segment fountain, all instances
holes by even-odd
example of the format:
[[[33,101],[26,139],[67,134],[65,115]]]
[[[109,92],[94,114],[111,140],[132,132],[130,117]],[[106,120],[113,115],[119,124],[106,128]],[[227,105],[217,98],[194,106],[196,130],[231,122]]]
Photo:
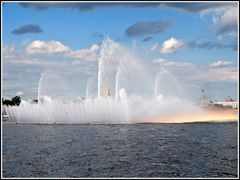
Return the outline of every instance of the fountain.
[[[94,123],[109,124],[150,123],[161,122],[161,123],[180,122],[185,122],[195,115],[204,112],[192,102],[181,98],[182,89],[174,75],[166,69],[162,67],[152,71],[147,71],[143,62],[129,51],[125,49],[108,37],[106,37],[102,44],[99,59],[94,64],[90,74],[86,66],[78,67],[71,65],[65,66],[61,69],[57,70],[47,70],[42,73],[40,77],[38,91],[38,103],[34,104],[24,101],[21,102],[20,106],[4,106],[4,109],[8,115],[18,123],[42,123],[53,124],[57,123],[76,124]],[[76,83],[71,84],[70,80],[76,78]],[[72,94],[74,88],[76,95]],[[84,73],[86,68],[88,73]],[[184,120],[179,119],[184,116]],[[95,96],[93,90],[96,90]],[[107,89],[105,84],[108,85]]]

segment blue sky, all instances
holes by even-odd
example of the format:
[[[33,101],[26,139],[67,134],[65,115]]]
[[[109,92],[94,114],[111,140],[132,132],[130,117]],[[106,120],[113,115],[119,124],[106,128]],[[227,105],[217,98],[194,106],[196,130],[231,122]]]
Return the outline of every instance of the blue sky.
[[[69,62],[93,60],[97,61],[99,51],[104,35],[108,34],[110,38],[119,43],[124,47],[131,48],[135,42],[136,47],[137,45],[138,56],[142,58],[145,63],[150,64],[154,62],[170,68],[174,72],[180,73],[180,65],[186,72],[186,67],[182,66],[183,62],[195,66],[188,72],[192,74],[196,72],[194,68],[199,67],[199,74],[209,72],[209,77],[215,77],[209,81],[207,76],[201,79],[198,75],[194,82],[199,82],[203,89],[208,83],[217,84],[223,88],[225,93],[220,92],[217,85],[208,90],[213,98],[217,98],[222,99],[229,95],[235,98],[237,97],[237,90],[238,72],[237,65],[238,61],[237,40],[238,14],[238,6],[237,2],[223,3],[141,3],[104,4],[90,3],[86,4],[76,3],[54,4],[56,3],[25,3],[5,2],[2,10],[3,64],[3,95],[10,97],[18,93],[27,98],[35,98],[39,79],[41,73],[47,65],[53,63],[55,64],[67,61]],[[56,47],[60,46],[57,53],[55,48],[52,52],[52,46]],[[185,77],[188,74],[183,73]],[[40,41],[41,47],[38,46]],[[85,49],[84,54],[82,49]]]

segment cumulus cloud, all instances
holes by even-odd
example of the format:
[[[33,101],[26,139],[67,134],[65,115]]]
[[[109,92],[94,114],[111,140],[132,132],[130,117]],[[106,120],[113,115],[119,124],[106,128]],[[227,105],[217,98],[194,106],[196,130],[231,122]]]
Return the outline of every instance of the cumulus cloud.
[[[9,45],[11,44],[7,44],[4,48],[3,46],[2,52],[4,57],[9,58],[15,57],[16,55],[15,51],[15,47],[14,44]]]
[[[194,65],[190,63],[183,62],[179,62],[171,61],[160,58],[156,59],[155,58],[152,62],[156,64],[158,64],[162,66],[169,67],[193,67]]]
[[[162,47],[161,45],[160,53],[164,54],[168,54],[176,52],[177,50],[181,48],[184,44],[185,43],[181,40],[178,40],[172,37],[171,38],[163,42]]]
[[[38,59],[28,56],[28,54],[26,54],[26,51],[22,51],[16,48],[14,44],[6,44],[2,51],[3,57],[3,62],[6,66],[6,64],[17,65],[35,65],[39,66],[48,65],[55,65],[60,63],[58,61],[58,63],[50,61],[45,61],[42,59]]]
[[[20,50],[15,47],[14,44],[7,44],[2,50],[3,58],[3,62],[6,63],[10,64],[41,65],[39,66],[51,65],[62,64],[60,63],[65,61],[58,62],[51,60],[47,56],[60,55],[65,58],[70,59],[69,58],[73,60],[73,63],[78,64],[84,61],[85,62],[97,61],[99,54],[100,45],[96,44],[92,44],[89,48],[73,50],[69,47],[65,45],[58,41],[53,40],[49,41],[46,41],[36,40],[34,41],[28,42],[28,43],[24,45],[26,46],[24,50]],[[35,55],[41,56],[36,58],[37,57]]]
[[[209,68],[205,71],[199,75],[199,77],[205,80],[212,81],[221,81],[236,82],[238,79],[238,72],[236,68],[226,67],[220,67],[218,68]]]
[[[88,61],[92,61],[97,60],[99,49],[99,45],[95,44],[91,45],[91,47],[84,49],[73,50],[69,47],[65,45],[58,41],[50,40],[52,41],[47,41],[35,40],[28,44],[26,48],[26,53],[29,55],[47,55],[62,54],[63,56],[73,58],[75,62],[75,60],[80,61],[78,60]]]
[[[61,42],[52,40],[51,41],[47,41],[35,40],[28,44],[26,49],[26,53],[31,55],[42,54],[61,54],[65,53],[70,52],[71,49],[67,46],[63,45]]]
[[[26,51],[20,50],[16,48],[14,44],[6,44],[3,48],[2,52],[3,58],[3,62],[6,66],[7,64],[16,65],[39,65],[37,66],[50,65],[55,64],[56,66],[56,62],[45,61],[42,59],[38,59],[30,57],[27,53],[26,55]],[[59,65],[59,62],[58,63]]]
[[[234,63],[230,61],[220,61],[222,60],[209,64],[209,67],[213,68],[226,67]]]
[[[20,51],[19,52],[14,44],[7,44],[3,47],[2,51],[3,57],[3,62],[6,63],[10,62],[11,61],[16,60],[23,59],[24,55],[24,53]]]
[[[151,62],[162,65],[168,64],[171,64],[171,62],[161,58],[157,58],[159,59],[155,59]]]
[[[201,17],[205,16],[205,15],[209,14],[212,16],[212,20],[213,24],[212,27],[216,29],[217,35],[221,35],[224,34],[229,35],[233,36],[232,35],[236,36],[238,24],[238,10],[239,12],[238,6],[236,2],[233,2],[231,3],[226,4],[228,5],[211,8],[204,10],[200,13]]]
[[[221,17],[219,21],[215,24],[216,30],[217,28],[217,33],[220,34],[228,32],[237,32],[238,14],[238,7],[230,7],[232,8],[228,8]]]
[[[37,48],[37,51],[30,51],[31,53],[35,53],[39,56],[33,56],[36,54],[27,54],[27,49],[32,42],[27,42],[29,43],[20,46],[16,46],[13,44],[6,44],[2,49],[2,58],[4,67],[3,72],[4,83],[3,90],[4,94],[11,96],[15,96],[16,92],[20,90],[24,92],[23,96],[29,96],[30,94],[34,97],[36,93],[31,91],[31,88],[33,88],[39,80],[40,73],[43,71],[44,67],[50,68],[48,67],[66,68],[66,66],[73,64],[84,64],[82,65],[72,67],[82,67],[86,69],[89,68],[89,64],[95,65],[96,63],[90,61],[97,60],[99,46],[94,44],[88,48],[84,49],[79,49],[75,51],[71,49],[68,51],[58,50],[54,45],[54,48],[50,48],[48,43],[44,43],[44,45],[47,44],[44,49],[41,44],[40,48]],[[62,52],[60,58],[59,55],[55,56],[57,52]],[[40,53],[46,52],[48,54],[37,54]],[[53,56],[48,56],[51,52]],[[49,42],[48,40],[43,42]],[[72,71],[72,69],[66,72]],[[22,93],[17,93],[20,95]]]
[[[125,30],[125,34],[129,37],[136,36],[147,35],[152,34],[152,35],[156,34],[160,34],[166,31],[166,29],[170,27],[174,23],[171,21],[166,21],[160,20],[158,21],[143,21],[137,22],[132,25]]]
[[[196,65],[191,63],[185,62],[180,62],[165,60],[167,59],[157,58],[159,59],[155,59],[152,61],[154,64],[158,64],[161,67],[167,68],[169,70],[178,77],[182,79],[193,81],[218,82],[216,81],[223,82],[236,82],[238,79],[238,72],[236,67],[231,67],[229,66],[233,63],[230,61],[218,61],[207,66],[203,65]]]
[[[40,26],[31,24],[27,24],[29,25],[23,25],[18,28],[13,30],[12,33],[13,34],[18,35],[30,33],[42,33],[43,31]]]
[[[99,47],[100,49],[99,45],[95,44],[93,44],[90,48],[75,50],[77,51],[72,51],[66,54],[66,55],[75,59],[74,63],[77,63],[76,59],[82,60],[93,61],[97,60],[99,53],[98,54],[99,50]]]

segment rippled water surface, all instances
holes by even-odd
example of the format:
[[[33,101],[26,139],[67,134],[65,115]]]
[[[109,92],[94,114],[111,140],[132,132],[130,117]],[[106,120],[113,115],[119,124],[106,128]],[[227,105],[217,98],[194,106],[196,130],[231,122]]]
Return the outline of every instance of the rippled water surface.
[[[2,163],[3,177],[237,177],[238,159],[237,129],[238,124],[236,123],[202,123],[180,124],[153,124],[119,125],[33,125],[3,124]]]

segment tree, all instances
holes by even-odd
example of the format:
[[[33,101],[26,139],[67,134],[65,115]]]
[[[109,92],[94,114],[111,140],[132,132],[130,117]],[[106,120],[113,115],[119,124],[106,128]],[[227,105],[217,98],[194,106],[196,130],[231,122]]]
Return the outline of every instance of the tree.
[[[21,98],[18,96],[16,96],[12,98],[12,103],[15,105],[19,106],[21,102]]]
[[[3,100],[2,104],[3,102],[3,105],[10,106],[8,105],[13,106],[14,105],[12,101],[10,100]]]

